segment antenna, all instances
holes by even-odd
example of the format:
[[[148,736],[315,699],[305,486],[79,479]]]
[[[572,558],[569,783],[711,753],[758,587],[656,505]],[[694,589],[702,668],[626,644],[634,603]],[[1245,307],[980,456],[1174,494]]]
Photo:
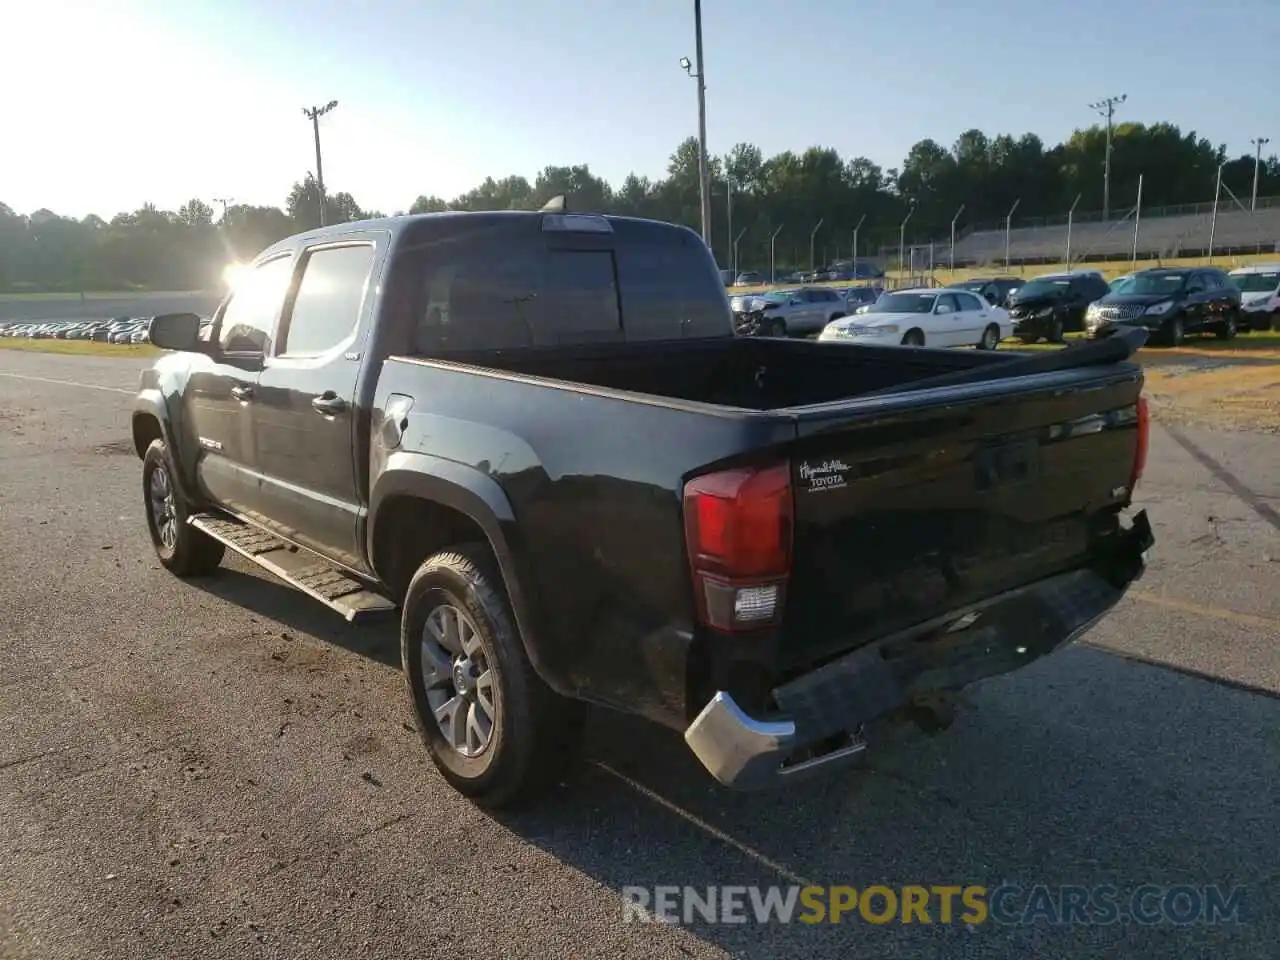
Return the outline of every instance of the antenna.
[[[557,195],[549,200],[541,209],[540,212],[549,213],[563,213],[567,212],[567,203],[564,195]]]

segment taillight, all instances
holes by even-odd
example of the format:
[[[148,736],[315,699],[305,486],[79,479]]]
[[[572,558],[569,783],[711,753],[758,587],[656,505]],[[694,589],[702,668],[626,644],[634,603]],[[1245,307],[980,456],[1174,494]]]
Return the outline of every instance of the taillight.
[[[1137,435],[1135,452],[1129,487],[1131,494],[1144,472],[1148,454],[1150,426],[1150,417],[1147,398],[1139,396],[1137,403],[1136,417]]]
[[[775,624],[781,615],[791,563],[793,511],[789,466],[781,464],[760,468],[733,469],[701,476],[687,483],[684,490],[684,525],[699,619],[707,626],[728,631],[753,629]]]

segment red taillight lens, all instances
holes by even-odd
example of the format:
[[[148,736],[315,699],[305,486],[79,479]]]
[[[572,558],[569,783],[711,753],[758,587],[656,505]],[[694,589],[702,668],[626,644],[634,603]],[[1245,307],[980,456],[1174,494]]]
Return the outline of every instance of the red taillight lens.
[[[1129,487],[1131,494],[1144,472],[1148,455],[1150,427],[1150,417],[1147,398],[1139,395],[1136,412],[1137,438],[1134,459]]]
[[[793,509],[789,466],[782,464],[761,468],[741,468],[709,474],[690,481],[684,489],[684,517],[686,538],[701,621],[722,630],[752,629],[774,623],[780,615],[785,584],[791,565]]]

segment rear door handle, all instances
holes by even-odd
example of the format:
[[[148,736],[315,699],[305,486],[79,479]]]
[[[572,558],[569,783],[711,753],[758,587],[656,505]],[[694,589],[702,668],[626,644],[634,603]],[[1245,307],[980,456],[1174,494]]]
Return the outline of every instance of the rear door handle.
[[[251,386],[233,386],[230,391],[232,397],[242,402],[252,399],[255,389]]]
[[[317,412],[327,415],[334,415],[344,412],[347,408],[346,401],[330,390],[325,393],[312,399],[311,405]]]

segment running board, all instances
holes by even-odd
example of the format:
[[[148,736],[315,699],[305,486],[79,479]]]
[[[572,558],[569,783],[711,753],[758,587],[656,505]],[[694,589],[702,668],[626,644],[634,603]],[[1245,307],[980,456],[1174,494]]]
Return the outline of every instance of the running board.
[[[388,599],[370,590],[359,580],[315,555],[263,530],[235,519],[208,513],[192,515],[188,521],[192,526],[225,545],[291,586],[321,602],[351,621],[373,614],[394,610],[396,605]]]

